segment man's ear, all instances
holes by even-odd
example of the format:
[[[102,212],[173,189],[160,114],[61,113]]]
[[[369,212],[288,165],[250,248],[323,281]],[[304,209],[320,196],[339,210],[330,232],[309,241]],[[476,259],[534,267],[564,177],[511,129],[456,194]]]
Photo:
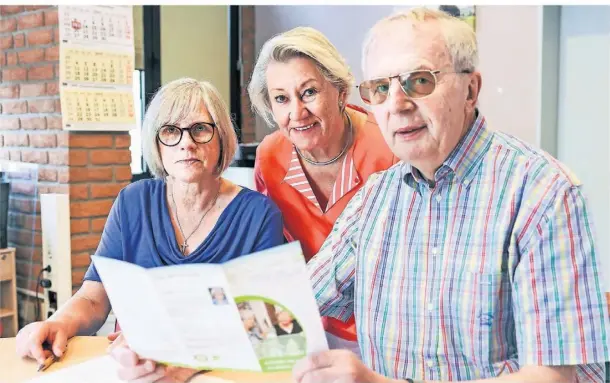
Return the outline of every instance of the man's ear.
[[[480,72],[474,72],[469,76],[470,80],[468,86],[467,102],[473,106],[473,107],[477,105],[478,99],[480,92],[482,84],[482,80]]]

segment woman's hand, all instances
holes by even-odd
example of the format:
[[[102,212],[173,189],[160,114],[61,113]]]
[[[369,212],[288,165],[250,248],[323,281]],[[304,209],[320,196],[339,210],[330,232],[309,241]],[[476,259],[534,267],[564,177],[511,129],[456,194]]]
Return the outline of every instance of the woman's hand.
[[[38,363],[42,363],[53,353],[56,357],[61,357],[67,348],[68,335],[67,325],[61,322],[51,321],[42,321],[29,324],[19,331],[16,337],[16,348],[17,354],[21,357],[27,357],[35,359]]]
[[[109,334],[108,339],[114,342],[108,348],[109,353],[119,364],[118,375],[120,379],[136,383],[182,383],[186,382],[199,371],[180,367],[163,366],[154,362],[155,361],[142,359],[133,351],[129,347],[125,339],[120,332]]]

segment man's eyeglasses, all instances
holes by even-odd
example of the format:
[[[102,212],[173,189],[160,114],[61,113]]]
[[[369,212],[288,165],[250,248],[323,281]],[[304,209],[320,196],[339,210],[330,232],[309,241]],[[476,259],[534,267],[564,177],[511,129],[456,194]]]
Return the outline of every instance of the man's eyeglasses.
[[[211,141],[214,135],[216,124],[207,122],[198,122],[193,124],[188,128],[182,128],[172,125],[163,125],[158,132],[157,135],[158,140],[165,146],[175,146],[179,144],[182,138],[184,131],[188,131],[193,141],[199,144],[205,144]]]
[[[372,105],[377,105],[383,103],[387,98],[389,94],[390,85],[393,78],[398,78],[401,88],[407,96],[413,99],[421,99],[433,93],[437,84],[437,74],[442,73],[456,73],[460,74],[472,72],[468,70],[457,72],[451,72],[436,70],[416,70],[389,77],[374,79],[362,82],[358,87],[361,99],[367,104]]]

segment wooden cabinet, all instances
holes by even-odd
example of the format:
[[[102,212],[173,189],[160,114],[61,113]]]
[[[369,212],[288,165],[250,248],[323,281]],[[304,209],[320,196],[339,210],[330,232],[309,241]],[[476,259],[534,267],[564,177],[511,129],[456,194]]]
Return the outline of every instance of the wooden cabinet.
[[[15,251],[14,247],[6,249],[0,249],[0,337],[11,337],[16,336],[18,324],[18,315],[16,293]]]

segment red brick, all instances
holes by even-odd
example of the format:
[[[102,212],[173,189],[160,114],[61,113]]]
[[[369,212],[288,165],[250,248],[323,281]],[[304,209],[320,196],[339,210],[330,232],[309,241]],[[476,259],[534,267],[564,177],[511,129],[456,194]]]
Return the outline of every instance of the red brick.
[[[64,167],[57,169],[57,181],[61,183],[68,183],[70,180],[70,174],[71,176],[70,169],[67,167]]]
[[[81,218],[83,219],[71,219],[70,224],[70,229],[71,235],[78,234],[89,233],[90,231],[90,219],[86,218]],[[71,191],[70,194],[70,199],[74,198],[74,197]]]
[[[96,165],[123,164],[131,164],[131,152],[128,150],[91,150],[90,153],[90,163]]]
[[[21,152],[18,150],[11,150],[10,153],[10,160],[13,161],[21,161]]]
[[[128,134],[116,134],[114,138],[115,144],[115,148],[120,149],[125,148],[129,148],[131,143],[131,136]]]
[[[0,160],[10,160],[10,152],[5,150],[0,150]],[[17,161],[19,161],[18,159]]]
[[[86,168],[79,167],[69,168],[69,178],[71,182],[99,181],[112,181],[113,177],[113,171],[112,167]]]
[[[40,186],[39,187],[40,193],[63,194],[68,194],[69,192],[69,185],[48,185],[46,186],[42,185]]]
[[[2,51],[0,51],[0,67],[3,67],[7,65],[6,62],[6,54]]]
[[[15,52],[7,52],[6,55],[6,65],[8,66],[12,66],[17,65],[18,60],[17,57],[17,53]]]
[[[52,28],[46,28],[48,29],[43,29],[31,31],[27,33],[27,41],[29,46],[45,45],[53,42],[54,32]]]
[[[89,199],[89,188],[87,184],[74,184],[70,185],[70,190],[69,192],[71,201],[72,200],[85,200]]]
[[[7,146],[18,146],[25,147],[29,145],[28,136],[27,134],[13,133],[15,134],[4,133],[3,135],[4,141],[4,145]]]
[[[23,12],[24,8],[24,6],[18,5],[13,6],[11,5],[2,5],[4,6],[0,6],[0,14],[4,16],[5,15],[9,15]]]
[[[128,166],[123,166],[121,167],[115,167],[114,171],[115,175],[115,180],[118,181],[124,181],[131,180],[132,176],[131,168]]]
[[[58,61],[59,59],[59,46],[57,45],[58,46],[50,47],[45,49],[44,57],[45,61]]]
[[[22,129],[31,130],[42,130],[46,129],[46,121],[44,117],[23,117],[25,118],[21,118],[21,125]]]
[[[57,182],[57,170],[53,168],[40,168],[38,173],[39,181]]]
[[[82,150],[72,149],[69,153],[69,165],[72,166],[84,166],[88,164],[88,151],[86,150]]]
[[[59,81],[53,81],[55,82],[50,82],[46,84],[46,93],[49,95],[58,95],[59,93]]]
[[[39,100],[32,100],[28,101],[29,113],[50,113],[55,112],[55,99],[41,99]]]
[[[18,17],[18,29],[29,29],[39,27],[44,25],[44,18],[42,13],[32,13],[26,14]]]
[[[6,69],[2,71],[2,80],[3,82],[14,81],[22,81],[26,80],[27,74],[27,70],[24,68],[14,68],[12,69]]]
[[[22,151],[22,161],[31,163],[46,164],[48,163],[48,157],[46,151],[41,151],[43,150],[37,151],[31,150],[29,151]]]
[[[19,98],[19,86],[17,85],[11,85],[7,86],[1,86],[0,89],[0,98],[5,99]]]
[[[84,277],[86,273],[86,269],[77,270],[73,269],[72,272],[72,284],[75,285],[81,285],[83,281]],[[90,249],[93,250],[92,252],[96,249],[94,248]]]
[[[66,131],[67,132],[61,132],[57,133],[57,143],[58,147],[68,147],[69,143],[69,135],[70,133]]]
[[[13,47],[13,36],[9,35],[7,36],[0,37],[0,48],[1,50],[10,49]]]
[[[2,108],[3,114],[23,114],[27,112],[27,102],[25,101],[9,101],[7,102],[3,102],[2,104]]]
[[[18,59],[20,64],[34,63],[36,62],[43,61],[43,60],[45,56],[45,50],[43,49],[30,49],[32,50],[27,50],[18,52]]]
[[[3,147],[4,145],[4,139],[2,135],[0,133],[0,147]]]
[[[48,116],[46,117],[47,121],[47,128],[51,130],[58,130],[62,129],[62,121],[61,117],[52,116]],[[68,147],[68,144],[64,145]]]
[[[56,99],[55,104],[55,108],[56,112],[61,113],[61,103],[60,99]]]
[[[59,31],[60,30],[56,28],[54,31],[54,42],[59,43],[60,43]]]
[[[42,83],[34,83],[32,84],[21,84],[20,87],[20,97],[37,97],[42,96],[46,94],[46,84]]]
[[[122,183],[120,184],[90,184],[91,195],[90,198],[105,198],[107,197],[114,198],[118,195],[119,191],[125,187],[128,183]]]
[[[71,257],[71,265],[73,268],[82,267],[87,267],[89,266],[91,261],[90,254],[89,252],[82,252],[80,253],[73,253]]]
[[[4,33],[11,32],[15,31],[17,27],[17,19],[13,18],[6,18],[4,19],[0,19],[0,33]]]
[[[70,203],[70,216],[74,218],[88,217],[101,216],[107,216],[110,211],[113,201],[112,199],[106,199],[104,200],[95,200],[83,202],[74,202]]]
[[[75,133],[70,135],[70,148],[112,148],[112,134],[83,134]]]
[[[54,134],[30,133],[30,146],[37,148],[55,148],[57,145],[56,135]],[[54,164],[51,160],[51,152],[49,152],[49,163]]]
[[[44,12],[44,24],[48,26],[53,25],[57,25],[58,23],[58,10],[56,9],[52,9],[54,10],[49,10]]]
[[[16,130],[20,129],[20,122],[19,118],[15,117],[9,117],[7,118],[0,118],[0,129],[3,130]]]
[[[25,37],[24,33],[19,33],[14,36],[14,47],[16,48],[20,48],[24,46],[25,44]]]
[[[105,218],[93,218],[95,219],[91,219],[91,231],[95,233],[99,233],[103,232],[107,219]]]
[[[47,5],[44,5],[40,6],[24,6],[25,11],[35,11],[41,9],[48,8],[51,6]]]
[[[28,70],[28,80],[49,80],[54,78],[54,74],[53,65],[49,64],[50,65],[46,65],[35,67],[33,67]]]
[[[63,150],[59,151],[52,151],[54,152],[49,151],[48,154],[49,160],[49,164],[54,165],[68,165],[69,163],[69,152],[66,150]]]

